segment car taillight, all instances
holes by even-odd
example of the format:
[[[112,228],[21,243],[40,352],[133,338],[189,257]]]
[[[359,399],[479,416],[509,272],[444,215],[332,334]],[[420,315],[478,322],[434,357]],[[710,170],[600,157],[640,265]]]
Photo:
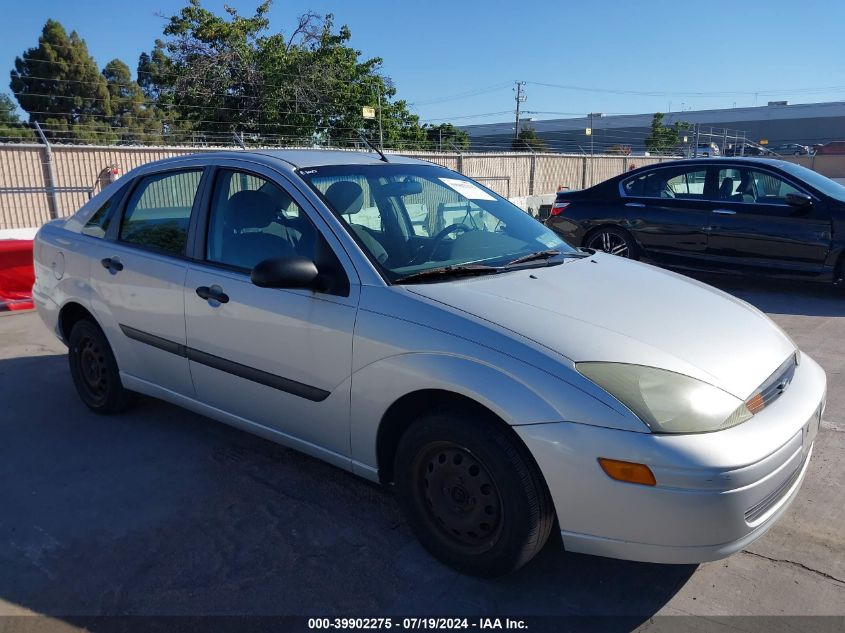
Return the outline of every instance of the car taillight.
[[[555,202],[552,206],[550,212],[550,216],[558,216],[562,214],[565,210],[571,203],[567,202]]]

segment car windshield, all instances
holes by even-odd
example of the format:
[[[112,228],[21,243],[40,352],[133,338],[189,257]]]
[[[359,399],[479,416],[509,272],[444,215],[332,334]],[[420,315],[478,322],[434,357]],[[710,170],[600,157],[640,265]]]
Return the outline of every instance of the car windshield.
[[[782,170],[803,181],[824,194],[841,202],[845,202],[845,186],[837,182],[803,166],[791,163],[783,163],[779,165]]]
[[[433,165],[403,164],[329,166],[301,169],[298,174],[316,190],[330,208],[347,226],[349,230],[390,281],[403,281],[407,278],[439,280],[446,276],[438,273],[461,270],[476,273],[502,271],[504,266],[528,255],[537,254],[524,260],[526,265],[549,265],[576,251],[550,230],[501,196],[458,173]]]

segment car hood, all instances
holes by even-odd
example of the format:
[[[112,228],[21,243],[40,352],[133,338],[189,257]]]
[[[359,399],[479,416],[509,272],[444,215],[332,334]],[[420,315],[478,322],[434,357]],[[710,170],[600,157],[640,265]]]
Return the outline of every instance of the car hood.
[[[705,284],[656,267],[598,253],[591,257],[569,260],[560,265],[519,270],[496,275],[437,283],[408,285],[407,290],[505,328],[575,362],[606,361],[652,366],[684,374],[707,382],[745,400],[796,350],[793,342],[767,316],[745,302]]]

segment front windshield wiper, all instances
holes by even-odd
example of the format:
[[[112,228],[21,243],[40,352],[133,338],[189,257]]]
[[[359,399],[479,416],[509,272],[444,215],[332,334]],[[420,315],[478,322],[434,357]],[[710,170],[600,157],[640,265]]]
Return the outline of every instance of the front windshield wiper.
[[[504,268],[508,268],[517,265],[534,261],[551,259],[551,258],[559,256],[579,258],[587,256],[587,253],[562,253],[561,251],[552,249],[534,252],[517,258],[505,264]]]
[[[508,267],[532,261],[549,259],[556,256],[561,255],[561,251],[555,250],[546,250],[530,253],[517,258],[504,265]]]
[[[466,264],[464,265],[455,265],[429,269],[407,275],[394,280],[393,283],[412,283],[418,281],[424,281],[430,279],[480,275],[497,273],[502,269],[488,265],[472,264]]]

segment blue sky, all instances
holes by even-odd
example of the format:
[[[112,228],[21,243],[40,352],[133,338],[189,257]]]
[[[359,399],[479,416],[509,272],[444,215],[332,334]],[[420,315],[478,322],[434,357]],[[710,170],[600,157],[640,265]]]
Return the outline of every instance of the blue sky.
[[[401,0],[329,1],[278,0],[270,13],[272,31],[289,31],[297,15],[309,9],[334,13],[336,25],[347,24],[352,32],[352,44],[368,56],[384,57],[384,71],[395,81],[399,96],[409,101],[424,121],[451,119],[457,124],[508,120],[513,106],[513,80],[528,80],[526,109],[536,119],[555,118],[589,112],[628,113],[759,105],[783,99],[799,103],[845,99],[845,50],[841,47],[845,2],[830,0],[714,0],[564,1],[432,0],[409,2]],[[0,89],[8,91],[8,73],[16,56],[35,44],[45,19],[52,18],[81,33],[100,68],[116,56],[135,69],[138,55],[160,37],[165,20],[159,16],[175,13],[184,3],[180,0],[141,0],[134,2],[46,0],[25,3],[5,0],[0,28]],[[251,14],[258,0],[228,0],[244,14]],[[204,0],[204,6],[222,13],[223,0]]]

